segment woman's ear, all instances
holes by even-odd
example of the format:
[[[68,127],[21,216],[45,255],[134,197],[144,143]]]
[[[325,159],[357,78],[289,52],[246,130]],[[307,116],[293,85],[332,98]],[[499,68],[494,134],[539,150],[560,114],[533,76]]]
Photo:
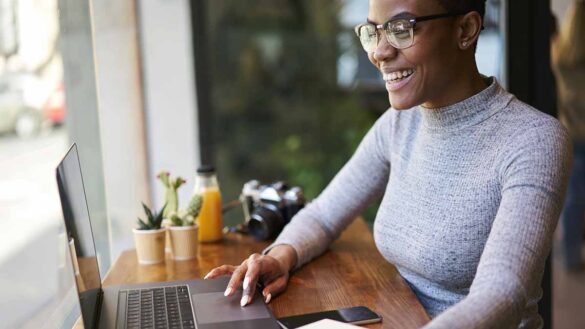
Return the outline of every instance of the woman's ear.
[[[457,36],[458,45],[460,49],[465,50],[470,48],[474,48],[478,38],[480,32],[482,28],[482,19],[478,12],[473,11],[461,16],[457,22],[458,26],[457,27],[458,34]]]

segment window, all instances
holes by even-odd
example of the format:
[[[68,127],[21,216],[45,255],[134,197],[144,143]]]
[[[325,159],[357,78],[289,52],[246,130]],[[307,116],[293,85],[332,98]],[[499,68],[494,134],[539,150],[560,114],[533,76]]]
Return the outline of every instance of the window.
[[[257,179],[264,183],[280,180],[302,187],[308,199],[316,197],[349,158],[364,135],[376,119],[388,106],[387,96],[381,79],[372,86],[372,68],[362,65],[368,61],[353,34],[354,12],[347,9],[352,8],[361,11],[360,19],[367,16],[367,1],[251,1],[207,1],[208,13],[209,52],[214,116],[213,132],[216,143],[216,162],[224,200],[237,198],[245,181]],[[240,213],[229,214],[227,222],[233,224],[242,219]]]

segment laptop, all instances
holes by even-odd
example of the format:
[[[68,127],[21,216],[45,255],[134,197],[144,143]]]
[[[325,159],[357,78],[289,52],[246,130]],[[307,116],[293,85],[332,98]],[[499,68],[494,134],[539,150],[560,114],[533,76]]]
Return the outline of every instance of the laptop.
[[[181,281],[163,282],[102,287],[97,260],[89,213],[85,193],[77,147],[74,143],[56,169],[57,180],[66,229],[73,258],[72,266],[75,274],[83,321],[85,328],[183,328],[209,329],[256,328],[276,329],[281,328],[257,291],[253,302],[244,308],[240,307],[241,289],[232,297],[224,297],[223,293],[230,278],[225,277],[214,280],[205,280],[197,279]]]

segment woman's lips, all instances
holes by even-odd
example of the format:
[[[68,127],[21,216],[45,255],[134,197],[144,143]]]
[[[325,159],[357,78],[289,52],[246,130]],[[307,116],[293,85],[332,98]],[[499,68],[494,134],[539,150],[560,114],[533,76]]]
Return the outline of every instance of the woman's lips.
[[[408,83],[413,77],[416,73],[416,71],[409,76],[408,77],[398,81],[391,81],[387,80],[385,85],[388,92],[392,92],[398,90]]]

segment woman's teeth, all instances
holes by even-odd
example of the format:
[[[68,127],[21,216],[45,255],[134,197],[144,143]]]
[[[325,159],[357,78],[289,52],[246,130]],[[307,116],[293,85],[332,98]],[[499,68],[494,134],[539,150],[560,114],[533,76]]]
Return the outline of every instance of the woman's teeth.
[[[409,76],[414,73],[414,69],[406,69],[408,70],[399,71],[388,73],[383,73],[383,79],[386,81],[396,81],[401,80]]]

